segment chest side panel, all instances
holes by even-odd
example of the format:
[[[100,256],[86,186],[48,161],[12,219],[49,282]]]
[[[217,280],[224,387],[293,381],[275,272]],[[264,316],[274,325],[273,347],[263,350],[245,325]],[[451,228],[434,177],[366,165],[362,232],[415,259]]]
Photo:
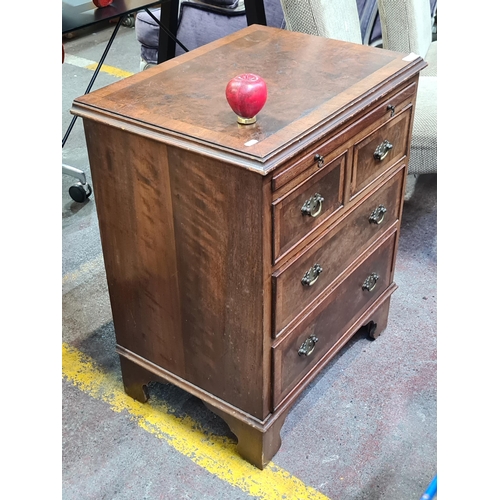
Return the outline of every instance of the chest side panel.
[[[264,418],[263,360],[262,177],[244,170],[95,122],[85,122],[86,134],[115,330],[118,344],[229,403],[259,418]]]
[[[186,373],[187,379],[218,397],[259,418],[263,418],[263,336],[262,185],[262,176],[181,150],[174,148],[169,151],[169,161],[181,313]]]

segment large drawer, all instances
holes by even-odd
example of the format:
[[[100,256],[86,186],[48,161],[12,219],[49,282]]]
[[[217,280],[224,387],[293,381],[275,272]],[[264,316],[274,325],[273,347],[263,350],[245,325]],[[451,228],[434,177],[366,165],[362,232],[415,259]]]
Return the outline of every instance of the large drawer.
[[[346,153],[332,160],[328,165],[317,171],[303,182],[273,203],[273,231],[274,239],[273,253],[275,262],[309,234],[318,228],[324,223],[343,206],[343,198],[346,161]]]
[[[409,129],[411,121],[411,113],[412,107],[408,106],[406,110],[393,118],[354,145],[354,155],[351,184],[351,199],[357,195],[362,191],[374,180],[393,166],[406,155],[408,154],[408,143]]]
[[[367,257],[345,280],[341,282],[315,310],[298,323],[290,334],[277,341],[272,350],[274,379],[273,404],[275,409],[280,402],[342,338],[349,327],[387,288],[391,282],[393,260],[397,238],[397,230],[380,243]]]
[[[398,220],[404,179],[404,170],[400,169],[385,184],[366,199],[346,217],[341,220],[318,240],[308,247],[296,258],[273,274],[273,336],[278,337],[290,323],[321,295],[362,252]]]

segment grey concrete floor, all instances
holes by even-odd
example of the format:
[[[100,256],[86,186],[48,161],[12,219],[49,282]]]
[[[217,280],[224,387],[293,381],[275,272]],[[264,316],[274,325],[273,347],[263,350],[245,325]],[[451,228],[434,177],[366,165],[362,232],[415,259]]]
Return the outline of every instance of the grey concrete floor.
[[[116,411],[121,397],[117,389],[113,389],[111,398],[105,397],[110,390],[106,383],[120,380],[118,357],[114,349],[114,330],[101,251],[96,211],[93,196],[84,204],[73,203],[67,191],[74,179],[62,175],[62,340],[64,345],[85,358],[94,367],[88,374],[72,357],[63,368],[62,395],[62,496],[63,500],[114,499],[120,500],[159,499],[326,498],[338,500],[418,500],[437,471],[436,333],[437,209],[436,175],[417,178],[413,195],[405,203],[395,279],[399,287],[393,296],[387,330],[373,343],[359,333],[322,372],[301,396],[288,415],[281,433],[283,444],[273,460],[273,471],[259,473],[235,483],[230,475],[201,460],[204,445],[222,451],[221,439],[231,445],[235,440],[223,421],[209,412],[199,400],[172,386],[156,384],[152,386],[152,408],[166,407],[165,416],[200,430],[206,439],[177,446],[143,424],[149,417],[141,418],[129,411]],[[62,131],[63,135],[71,119],[69,111],[73,99],[83,94],[92,73],[88,69],[65,63],[62,69]],[[121,27],[105,64],[130,72],[139,70],[139,48],[133,28]],[[112,25],[64,41],[67,54],[97,62],[112,31]],[[63,151],[63,162],[83,169],[92,185],[82,125],[79,119]],[[95,89],[117,81],[117,77],[103,73],[97,79]],[[290,483],[290,491],[279,490],[277,484]],[[302,490],[296,484],[311,488]]]

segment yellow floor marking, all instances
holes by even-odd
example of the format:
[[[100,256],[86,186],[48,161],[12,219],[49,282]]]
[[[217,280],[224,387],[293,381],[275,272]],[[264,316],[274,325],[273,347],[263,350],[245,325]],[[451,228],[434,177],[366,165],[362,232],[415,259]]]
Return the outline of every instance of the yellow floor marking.
[[[103,64],[101,67],[100,72],[104,72],[118,78],[123,78],[128,77],[134,74],[135,73],[125,71],[114,67]],[[96,70],[98,63],[94,63],[87,66],[86,65],[86,69],[92,70]]]
[[[84,68],[92,71],[96,69],[98,65],[97,62],[80,57],[69,54],[65,54],[65,64],[69,64],[75,66]],[[100,71],[107,73],[118,78],[124,78],[133,75],[134,73],[122,70],[121,69],[103,64],[101,67]]]
[[[62,284],[64,285],[75,281],[85,274],[89,274],[93,271],[101,267],[104,269],[103,257],[101,253],[97,257],[89,261],[84,262],[79,268],[72,272],[68,273],[62,277]]]
[[[146,404],[139,403],[125,394],[121,380],[100,369],[92,359],[64,342],[62,348],[62,360],[63,378],[93,398],[106,402],[114,412],[127,412],[140,427],[160,439],[166,440],[171,446],[214,475],[252,496],[268,500],[328,500],[328,498],[313,488],[306,485],[300,480],[271,462],[264,471],[260,471],[239,457],[236,451],[236,444],[231,440],[216,435],[207,436],[199,429],[199,425],[188,417],[180,418],[170,414],[167,405],[153,398]]]

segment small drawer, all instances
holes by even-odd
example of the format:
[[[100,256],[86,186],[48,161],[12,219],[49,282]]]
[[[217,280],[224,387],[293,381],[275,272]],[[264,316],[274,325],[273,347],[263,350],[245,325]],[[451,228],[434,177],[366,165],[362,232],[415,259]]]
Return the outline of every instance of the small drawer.
[[[357,195],[374,180],[389,169],[408,153],[408,140],[411,115],[411,106],[407,106],[406,110],[393,118],[354,145],[354,157],[351,184],[351,199]]]
[[[273,258],[274,264],[298,243],[322,225],[343,206],[344,183],[346,163],[346,153],[332,161],[322,169],[317,171],[303,182],[272,203],[273,245]]]
[[[273,274],[273,337],[279,336],[285,328],[325,291],[357,257],[361,255],[368,247],[398,220],[400,203],[405,170],[401,169],[381,187],[312,245],[304,250],[298,257]]]
[[[359,315],[365,311],[391,284],[392,266],[397,234],[396,230],[381,244],[344,280],[330,294],[314,311],[297,324],[293,331],[275,344],[272,349],[274,386],[273,395],[273,404],[275,409],[283,399],[342,338],[345,333]]]

